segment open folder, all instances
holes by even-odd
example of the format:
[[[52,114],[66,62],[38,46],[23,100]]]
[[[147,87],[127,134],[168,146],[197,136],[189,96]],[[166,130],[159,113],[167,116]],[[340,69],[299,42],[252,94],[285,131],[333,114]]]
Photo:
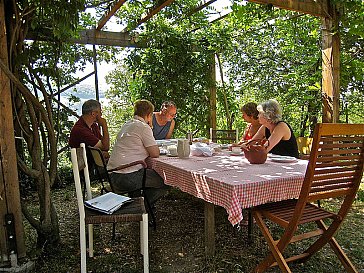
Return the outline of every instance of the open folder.
[[[108,192],[108,193],[86,201],[84,203],[85,207],[99,211],[107,214],[111,214],[120,208],[124,204],[132,201],[132,199],[126,196],[116,194],[112,192]]]

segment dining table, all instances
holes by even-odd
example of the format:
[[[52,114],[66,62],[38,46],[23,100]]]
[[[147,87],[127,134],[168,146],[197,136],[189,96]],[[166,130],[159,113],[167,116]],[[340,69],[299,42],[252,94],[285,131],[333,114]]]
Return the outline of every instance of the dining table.
[[[266,203],[290,199],[298,197],[305,174],[307,165],[307,160],[294,159],[295,160],[276,160],[275,155],[269,155],[264,164],[252,164],[245,158],[243,153],[233,153],[225,150],[215,153],[211,156],[190,156],[186,158],[182,158],[164,155],[157,158],[147,158],[148,167],[154,169],[164,180],[165,184],[178,188],[182,191],[201,199],[204,200],[205,232],[205,252],[207,256],[213,256],[215,252],[215,218],[214,205],[223,207],[226,211],[230,222],[233,226],[238,225],[243,218],[243,209],[250,208]]]

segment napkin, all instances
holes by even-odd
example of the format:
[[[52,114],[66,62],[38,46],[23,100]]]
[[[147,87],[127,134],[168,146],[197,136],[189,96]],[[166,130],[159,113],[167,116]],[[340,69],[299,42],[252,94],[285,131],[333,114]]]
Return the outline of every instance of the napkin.
[[[191,155],[194,156],[212,156],[215,151],[213,147],[211,147],[208,145],[204,143],[199,143],[199,142],[191,145]]]

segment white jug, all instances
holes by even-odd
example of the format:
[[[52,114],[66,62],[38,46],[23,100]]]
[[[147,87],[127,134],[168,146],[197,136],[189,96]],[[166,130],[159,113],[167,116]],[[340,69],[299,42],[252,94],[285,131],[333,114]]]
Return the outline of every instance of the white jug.
[[[190,149],[189,140],[187,139],[178,139],[177,146],[177,151],[179,158],[188,158],[190,154]]]

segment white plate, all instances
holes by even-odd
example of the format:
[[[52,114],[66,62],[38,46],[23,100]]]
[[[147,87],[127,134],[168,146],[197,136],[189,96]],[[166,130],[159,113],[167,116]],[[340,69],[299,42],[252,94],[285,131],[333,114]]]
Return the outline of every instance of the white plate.
[[[285,156],[274,154],[268,153],[268,158],[288,158],[286,157],[291,158],[293,158],[289,156]]]
[[[271,157],[271,160],[274,162],[284,163],[288,163],[297,162],[297,159],[293,157],[287,156],[281,156],[277,157]]]

